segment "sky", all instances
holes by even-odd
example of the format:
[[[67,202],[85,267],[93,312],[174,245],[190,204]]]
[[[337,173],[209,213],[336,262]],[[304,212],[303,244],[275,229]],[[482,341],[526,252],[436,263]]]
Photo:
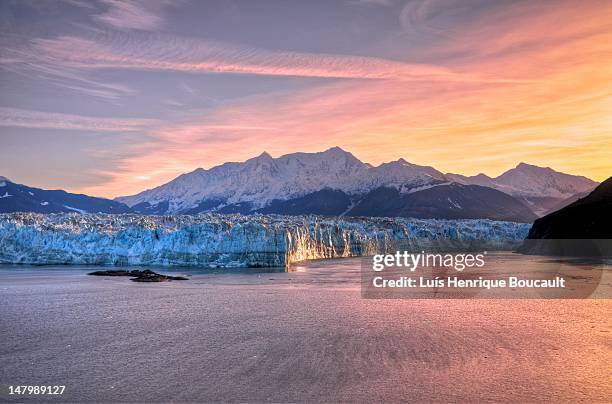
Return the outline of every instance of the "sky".
[[[199,167],[209,168],[227,161],[243,161],[266,151],[275,157],[296,151],[315,152],[338,146],[375,165],[400,158],[446,172],[474,175],[482,172],[495,177],[521,161],[603,181],[612,174],[612,1],[369,0],[247,1],[229,0],[128,1],[112,0],[0,0],[0,174],[22,184],[107,197],[130,195],[161,184]]]

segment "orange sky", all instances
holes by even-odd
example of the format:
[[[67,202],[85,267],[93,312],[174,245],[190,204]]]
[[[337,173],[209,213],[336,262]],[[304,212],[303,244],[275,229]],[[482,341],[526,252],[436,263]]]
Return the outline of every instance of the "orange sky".
[[[329,77],[302,88],[259,93],[209,108],[191,111],[178,121],[145,122],[147,139],[130,146],[130,154],[111,169],[99,170],[107,181],[71,190],[107,197],[132,194],[158,185],[198,167],[208,168],[227,161],[242,161],[266,151],[275,156],[298,151],[320,151],[338,145],[373,165],[402,157],[415,164],[430,165],[442,171],[472,175],[483,172],[494,177],[522,161],[601,181],[612,175],[612,2],[586,1],[518,1],[466,20],[443,19],[440,25],[434,17],[462,3],[429,0],[401,9],[402,35],[432,35],[431,45],[414,51],[401,49],[401,35],[385,44],[407,63],[388,62],[384,59],[363,60],[335,55],[268,53],[246,59],[205,63],[183,59],[180,64],[152,60],[157,56],[148,54],[133,58],[107,55],[108,51],[97,44],[96,52],[90,52],[92,62],[130,69],[180,70],[277,76]],[[65,54],[61,40],[39,44],[45,51]],[[69,39],[70,48],[88,45]],[[88,61],[71,60],[74,65]]]

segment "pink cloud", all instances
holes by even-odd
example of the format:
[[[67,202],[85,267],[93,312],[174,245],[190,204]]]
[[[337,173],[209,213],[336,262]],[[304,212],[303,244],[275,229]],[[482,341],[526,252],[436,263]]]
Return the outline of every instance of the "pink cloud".
[[[12,108],[8,108],[0,107],[0,126],[11,127],[19,127],[49,129],[82,130],[97,132],[121,132],[142,131],[146,128],[149,128],[160,121],[148,119],[128,119],[106,118],[93,117],[69,114],[44,112]]]
[[[601,180],[612,172],[609,153],[612,148],[612,122],[609,118],[612,70],[606,62],[612,52],[611,8],[594,3],[576,7],[571,2],[560,8],[526,3],[510,5],[456,30],[456,37],[445,41],[430,52],[437,54],[464,55],[452,65],[487,77],[501,71],[516,79],[516,82],[423,80],[417,81],[375,80],[339,81],[295,92],[254,96],[205,112],[185,122],[156,128],[151,134],[169,146],[163,150],[152,148],[125,163],[127,170],[104,187],[126,194],[159,184],[198,167],[210,167],[223,162],[244,160],[266,150],[274,156],[296,151],[317,151],[337,145],[353,152],[362,160],[376,164],[403,157],[418,164],[432,165],[445,171],[473,174],[483,171],[493,176],[522,160]],[[134,179],[143,172],[152,173],[147,181]],[[475,38],[481,38],[481,45],[474,47]]]
[[[26,52],[35,60],[75,68],[87,69],[96,68],[116,68],[162,70],[209,73],[229,73],[286,76],[373,79],[384,79],[404,81],[415,81],[504,82],[508,80],[496,75],[483,76],[467,72],[459,72],[445,67],[428,64],[417,64],[378,58],[346,55],[273,51],[211,41],[155,35],[133,34],[120,33],[87,39],[69,36],[65,36],[54,39],[39,39],[34,42],[34,48]]]
[[[159,10],[155,10],[151,8],[158,8],[159,4],[155,1],[121,0],[104,0],[101,2],[107,6],[107,10],[103,13],[94,16],[94,19],[98,21],[118,29],[130,29],[151,30],[159,27],[163,21],[159,14]]]

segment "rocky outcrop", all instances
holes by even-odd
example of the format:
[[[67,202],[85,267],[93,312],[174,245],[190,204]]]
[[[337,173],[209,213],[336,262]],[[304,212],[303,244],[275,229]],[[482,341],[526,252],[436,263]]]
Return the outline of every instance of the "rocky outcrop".
[[[88,274],[88,275],[99,276],[124,277],[131,277],[130,281],[131,280],[137,282],[162,282],[176,280],[188,280],[188,278],[180,276],[174,276],[159,274],[150,270],[146,269],[147,270],[129,270],[131,271],[123,270],[105,270],[95,271]]]
[[[529,232],[527,239],[519,251],[524,253],[537,254],[569,255],[584,256],[612,256],[612,177],[602,183],[592,192],[587,196],[561,209],[535,221]]]

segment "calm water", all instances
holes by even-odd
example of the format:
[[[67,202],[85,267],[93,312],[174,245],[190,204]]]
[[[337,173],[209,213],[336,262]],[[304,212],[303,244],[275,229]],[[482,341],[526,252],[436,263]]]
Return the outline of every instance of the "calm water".
[[[360,297],[360,261],[355,259],[312,262],[292,267],[292,272],[268,272],[244,271],[239,273],[180,271],[191,275],[190,281],[140,285],[125,278],[100,278],[85,275],[93,268],[0,267],[0,401],[13,400],[6,394],[8,384],[66,384],[64,397],[46,397],[52,401],[90,402],[95,401],[149,402],[166,401],[399,401],[574,401],[605,402],[612,396],[612,300],[371,300]],[[511,257],[528,270],[537,271],[544,259]]]

